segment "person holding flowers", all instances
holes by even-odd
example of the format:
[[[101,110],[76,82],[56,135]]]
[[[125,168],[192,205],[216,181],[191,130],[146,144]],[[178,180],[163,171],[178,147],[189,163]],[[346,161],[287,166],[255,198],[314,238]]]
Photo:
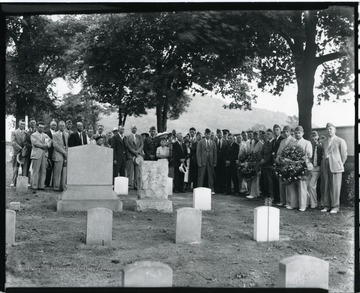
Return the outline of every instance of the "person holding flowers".
[[[303,138],[304,131],[302,126],[295,127],[294,134],[295,140],[289,144],[289,147],[293,147],[292,151],[296,152],[300,155],[298,158],[303,168],[299,170],[301,170],[301,174],[294,178],[295,180],[289,182],[289,183],[286,187],[286,192],[290,195],[291,208],[299,208],[299,211],[303,212],[306,210],[307,198],[307,188],[308,182],[307,178],[309,174],[307,171],[311,171],[313,167],[309,159],[312,157],[312,147],[311,142]]]
[[[280,160],[281,154],[286,147],[296,139],[291,136],[291,130],[289,126],[284,126],[283,131],[284,138],[280,143],[279,147],[277,151],[274,159],[277,164],[280,164]],[[279,183],[280,203],[277,205],[281,206],[285,206],[285,207],[290,209],[291,208],[290,199],[286,192],[286,186],[281,177],[278,178],[275,179],[279,180]]]

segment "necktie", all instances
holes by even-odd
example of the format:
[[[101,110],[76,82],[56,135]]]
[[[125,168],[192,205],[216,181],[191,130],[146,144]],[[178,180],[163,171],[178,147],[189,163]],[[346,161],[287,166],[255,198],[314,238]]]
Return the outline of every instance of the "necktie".
[[[314,164],[312,165],[317,166],[317,145],[315,145],[314,154],[314,161],[313,159]]]
[[[83,138],[81,133],[79,133],[79,136],[81,141],[81,145],[83,145]]]
[[[218,149],[222,148],[221,147],[221,140],[219,140],[218,145]]]
[[[63,143],[63,144],[66,149],[66,143],[65,139],[64,134],[65,133],[61,132]]]

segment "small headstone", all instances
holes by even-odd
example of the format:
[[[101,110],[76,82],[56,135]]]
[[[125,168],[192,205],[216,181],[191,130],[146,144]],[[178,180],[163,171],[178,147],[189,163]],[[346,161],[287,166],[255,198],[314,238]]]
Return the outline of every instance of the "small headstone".
[[[199,187],[194,189],[193,190],[193,206],[195,209],[206,210],[211,210],[211,188]]]
[[[169,177],[167,179],[167,191],[168,195],[173,195],[173,178]]]
[[[10,210],[6,209],[6,244],[11,245],[15,243],[15,231],[16,217],[16,213],[14,210]]]
[[[20,209],[20,202],[10,202],[9,207],[10,210],[19,211]]]
[[[28,190],[28,177],[26,176],[18,176],[16,180],[16,192],[27,192]]]
[[[329,263],[327,262],[312,256],[302,255],[296,255],[282,260],[279,264],[279,272],[278,287],[293,288],[319,288],[323,289],[328,290],[329,286]]]
[[[173,281],[173,272],[171,268],[167,265],[160,262],[146,261],[140,261],[125,266],[122,273],[122,281],[123,287],[172,287]]]
[[[112,222],[113,214],[112,210],[105,208],[92,208],[87,211],[87,224],[86,245],[110,245],[112,240]]]
[[[114,184],[114,192],[118,195],[128,195],[128,185],[129,179],[126,177],[115,177]]]
[[[262,206],[254,209],[254,240],[259,241],[279,241],[279,234],[280,216],[280,212],[278,208],[267,206]]]
[[[201,235],[202,215],[202,211],[198,209],[186,207],[185,208],[181,208],[177,210],[176,225],[176,236],[175,243],[183,243],[196,244],[201,242]]]

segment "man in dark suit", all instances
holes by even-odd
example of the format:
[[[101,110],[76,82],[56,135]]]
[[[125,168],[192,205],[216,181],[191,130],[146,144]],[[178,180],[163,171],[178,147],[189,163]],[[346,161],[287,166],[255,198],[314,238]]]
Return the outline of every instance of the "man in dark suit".
[[[179,170],[180,165],[185,162],[186,154],[185,146],[183,142],[183,138],[182,133],[177,133],[176,136],[176,140],[172,145],[173,164],[174,168],[174,193],[183,193],[184,191],[184,173]]]
[[[191,187],[196,188],[198,187],[198,167],[196,155],[197,147],[198,142],[201,140],[201,136],[202,137],[200,132],[197,132],[195,137],[195,141],[192,137],[190,133],[190,140],[192,140],[191,144],[190,145],[191,152],[190,163],[190,176],[193,186]],[[195,128],[193,128],[189,130],[191,131],[192,129],[196,132]]]
[[[281,134],[281,129],[279,125],[275,124],[273,127],[273,135],[274,139],[272,141],[272,149],[273,161],[275,161],[279,147],[281,142],[284,138]],[[273,172],[272,178],[273,184],[274,204],[276,204],[280,206],[282,205],[280,197],[280,185],[279,180],[276,176],[274,170]]]
[[[217,153],[216,146],[214,141],[210,139],[211,131],[207,128],[205,131],[205,138],[198,142],[197,147],[197,161],[199,169],[198,180],[198,186],[203,188],[204,184],[205,174],[207,174],[209,188],[210,188],[213,194],[215,194],[214,189],[214,177],[215,173],[213,168],[216,167],[217,159]]]
[[[261,157],[260,165],[261,167],[260,186],[264,197],[271,197],[274,201],[274,184],[279,182],[278,180],[274,180],[274,168],[273,166],[274,160],[272,152],[273,152],[273,142],[274,138],[272,129],[267,129],[265,136],[265,141],[260,153]]]
[[[18,123],[19,127],[11,133],[11,139],[13,150],[12,165],[13,163],[13,174],[11,182],[10,187],[12,187],[16,186],[16,180],[18,176],[23,174],[18,174],[19,166],[19,164],[17,160],[17,154],[21,152],[23,152],[22,151],[24,147],[25,133],[25,122],[22,118]]]
[[[117,131],[113,130],[114,134],[111,140],[111,146],[113,150],[113,178],[120,176],[124,177],[125,176],[126,156],[126,145],[125,141],[124,130],[125,130],[123,126],[119,126]]]
[[[234,189],[234,193],[235,195],[239,195],[239,179],[237,170],[238,168],[238,163],[239,145],[235,142],[236,138],[233,134],[229,133],[228,136],[228,142],[229,142],[225,156],[226,162],[225,172],[226,176],[226,194],[228,195],[232,194],[231,191],[231,182],[233,183]]]
[[[83,145],[87,144],[87,137],[86,133],[83,132],[83,123],[81,122],[77,122],[76,125],[77,130],[70,134],[68,143],[68,147],[71,147]]]
[[[48,162],[46,170],[45,188],[46,187],[52,187],[53,185],[52,175],[54,166],[54,162],[52,158],[54,147],[52,143],[51,146],[48,150],[48,158],[47,162]],[[53,139],[53,135],[57,132],[56,131],[57,124],[55,120],[52,120],[50,124],[50,128],[46,131],[44,132],[50,137],[51,141]]]
[[[156,136],[156,128],[153,126],[152,126],[149,131],[150,135],[144,139],[144,150],[145,156],[144,160],[148,160],[155,161],[157,160],[156,153],[157,148],[159,145],[159,141],[157,137]]]
[[[223,139],[222,131],[219,129],[217,129],[216,138],[215,137],[215,142],[217,149],[217,163],[215,169],[215,175],[216,173],[215,182],[215,192],[218,193],[225,193],[225,179],[226,181],[225,165],[227,149],[227,140]]]

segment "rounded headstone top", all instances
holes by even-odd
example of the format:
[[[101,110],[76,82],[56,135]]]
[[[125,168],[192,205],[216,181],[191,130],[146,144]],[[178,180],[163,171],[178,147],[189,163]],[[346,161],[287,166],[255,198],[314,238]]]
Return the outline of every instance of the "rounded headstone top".
[[[6,213],[11,214],[12,214],[16,215],[16,212],[15,211],[10,209],[6,209]]]

